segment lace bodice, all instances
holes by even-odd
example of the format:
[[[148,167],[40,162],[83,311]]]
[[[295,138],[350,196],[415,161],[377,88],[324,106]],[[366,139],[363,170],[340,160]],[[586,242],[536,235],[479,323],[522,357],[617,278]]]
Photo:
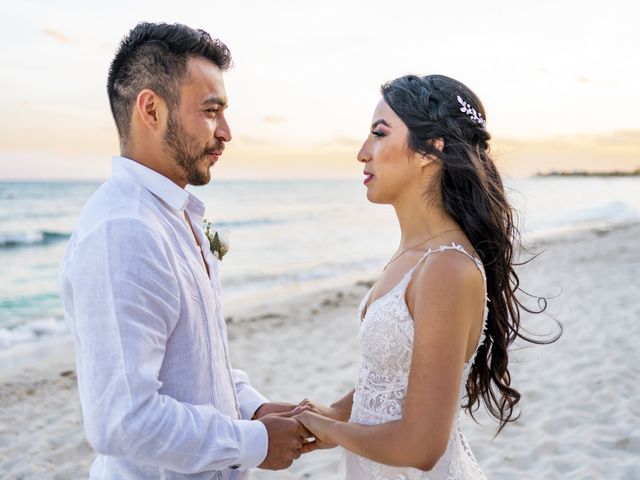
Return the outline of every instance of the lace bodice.
[[[376,424],[401,419],[406,394],[413,347],[414,331],[413,321],[405,301],[405,293],[414,271],[429,255],[451,250],[462,253],[475,262],[483,277],[486,291],[486,277],[482,263],[467,253],[460,245],[453,244],[429,250],[411,270],[388,292],[369,305],[362,321],[359,333],[359,340],[362,352],[352,407],[351,422],[363,424]],[[408,468],[389,467],[348,452],[346,456],[346,480],[442,480],[487,479],[481,471],[460,430],[458,417],[453,424],[447,450],[433,469],[429,472]],[[460,383],[459,408],[461,406],[465,391],[464,387],[478,348],[465,364]],[[488,299],[486,297],[483,314],[483,325],[478,345],[482,345],[488,309]],[[372,288],[362,300],[359,310],[360,317],[371,296]]]

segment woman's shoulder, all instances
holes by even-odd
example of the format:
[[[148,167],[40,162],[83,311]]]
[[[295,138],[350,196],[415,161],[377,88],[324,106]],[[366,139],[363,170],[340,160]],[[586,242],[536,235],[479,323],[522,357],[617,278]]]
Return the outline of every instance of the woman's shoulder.
[[[454,246],[434,250],[426,256],[423,262],[417,266],[409,293],[413,299],[414,306],[418,301],[423,300],[431,305],[436,304],[443,306],[453,304],[459,307],[467,304],[471,307],[475,307],[480,300],[484,299],[484,281],[481,263],[464,249]]]
[[[429,251],[425,256],[424,260],[416,269],[416,283],[429,283],[433,281],[464,285],[468,283],[474,284],[477,283],[483,284],[482,265],[480,261],[462,245],[456,244],[442,246]]]

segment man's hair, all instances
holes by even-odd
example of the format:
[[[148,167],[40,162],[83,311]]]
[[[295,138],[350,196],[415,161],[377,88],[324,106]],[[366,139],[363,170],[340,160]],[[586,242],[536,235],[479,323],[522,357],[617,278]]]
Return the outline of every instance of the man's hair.
[[[187,73],[187,63],[189,58],[198,56],[209,60],[224,72],[231,66],[231,54],[226,45],[217,39],[212,39],[207,32],[180,24],[152,23],[143,22],[136,25],[122,41],[109,70],[107,89],[111,110],[122,142],[126,144],[130,131],[131,114],[137,97],[140,91],[147,88],[152,90],[165,100],[170,108],[178,107],[180,100],[180,88]]]

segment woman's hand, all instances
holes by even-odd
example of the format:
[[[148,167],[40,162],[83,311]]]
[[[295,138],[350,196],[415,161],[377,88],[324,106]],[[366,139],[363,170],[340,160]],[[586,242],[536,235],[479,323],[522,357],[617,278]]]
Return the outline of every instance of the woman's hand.
[[[305,444],[302,448],[302,453],[306,453],[318,449],[324,449],[333,448],[338,445],[331,441],[327,433],[327,429],[337,421],[335,420],[308,410],[293,417],[302,424],[314,436],[314,440]]]
[[[256,420],[264,416],[276,413],[285,413],[293,410],[297,406],[295,405],[283,402],[267,402],[259,407],[253,415],[252,420]]]
[[[333,419],[346,422],[349,418],[350,414],[350,409],[342,408],[337,407],[335,404],[331,406],[326,406],[305,398],[297,406],[304,406],[309,407],[311,411],[320,415]]]

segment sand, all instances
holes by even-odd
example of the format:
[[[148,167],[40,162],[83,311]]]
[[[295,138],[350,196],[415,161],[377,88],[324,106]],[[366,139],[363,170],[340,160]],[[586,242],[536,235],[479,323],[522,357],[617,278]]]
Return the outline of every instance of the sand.
[[[554,327],[551,317],[557,318],[565,328],[562,338],[553,345],[522,347],[512,354],[513,385],[522,393],[522,417],[493,439],[496,426],[482,414],[478,425],[464,415],[463,428],[480,463],[490,479],[640,479],[640,319],[640,224],[578,232],[538,241],[536,248],[545,252],[519,272],[526,290],[551,297],[547,316],[523,316],[523,324],[537,333],[551,332]],[[227,309],[232,363],[248,372],[254,385],[273,400],[297,402],[305,396],[327,404],[353,387],[358,356],[356,307],[367,288],[368,277],[358,284],[283,297],[266,304]],[[0,355],[0,478],[21,479],[86,479],[94,454],[84,439],[70,339],[62,338],[43,346],[26,346],[20,351]],[[289,469],[281,472],[254,471],[253,479],[305,479],[338,480],[339,449],[306,454]]]

